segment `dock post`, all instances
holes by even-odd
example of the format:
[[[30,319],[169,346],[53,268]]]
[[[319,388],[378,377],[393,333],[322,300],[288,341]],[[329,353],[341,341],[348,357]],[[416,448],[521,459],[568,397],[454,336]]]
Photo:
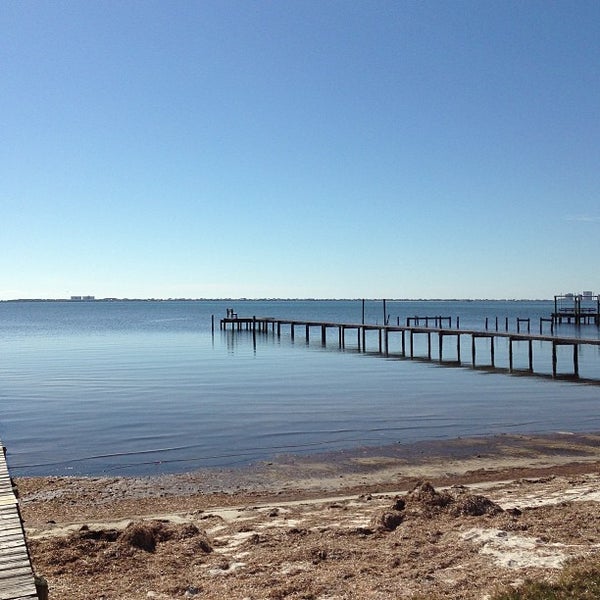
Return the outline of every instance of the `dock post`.
[[[308,344],[310,340],[310,328],[308,324],[306,324],[305,329],[305,333],[306,343]]]
[[[324,347],[326,344],[326,325],[322,325],[321,328],[321,342]]]
[[[509,344],[509,372],[513,372],[513,338],[509,336],[508,340]]]
[[[457,333],[457,357],[458,363],[460,366],[461,362],[461,343],[460,339],[461,339],[460,333]]]
[[[412,359],[414,356],[414,332],[411,328],[410,333],[410,358]]]
[[[443,346],[443,333],[440,331],[438,334],[438,352],[439,362],[442,362]]]
[[[475,367],[476,361],[476,351],[475,336],[473,335],[471,336],[472,340],[472,366]]]
[[[529,370],[532,374],[533,372],[533,341],[529,340]]]
[[[384,340],[385,356],[388,357],[389,355],[389,333],[387,327],[384,331]]]
[[[402,332],[401,347],[401,353],[403,357],[406,357],[406,352],[405,335],[405,331],[403,328]]]
[[[428,359],[431,360],[431,345],[432,347],[431,340],[431,332],[429,331],[427,332],[428,342]]]
[[[357,334],[358,350],[360,353],[361,349],[361,329],[363,330],[363,341],[362,348],[364,352],[365,350],[364,337],[364,328],[358,328],[357,329]]]
[[[382,330],[380,327],[378,330],[378,337],[379,349],[379,353],[382,353]]]
[[[490,336],[490,344],[491,362],[491,366],[495,368],[495,351],[494,336]]]
[[[553,341],[552,344],[552,374],[553,378],[555,378],[557,374],[557,345],[555,341]]]
[[[573,358],[574,374],[576,378],[579,378],[579,371],[578,350],[578,344],[574,343],[576,344],[573,344]]]
[[[295,327],[293,322],[291,323],[290,324],[290,328],[291,340],[294,341],[295,337]]]
[[[215,320],[214,315],[215,314],[211,315],[211,328],[212,334],[214,337],[215,325]]]

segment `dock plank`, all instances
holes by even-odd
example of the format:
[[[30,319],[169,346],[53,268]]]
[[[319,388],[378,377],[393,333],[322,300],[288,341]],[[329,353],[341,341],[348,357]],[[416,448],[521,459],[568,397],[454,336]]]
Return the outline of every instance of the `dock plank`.
[[[18,501],[15,496],[4,454],[3,447],[0,441],[0,494],[0,600],[33,600],[38,598],[34,577],[18,507]]]

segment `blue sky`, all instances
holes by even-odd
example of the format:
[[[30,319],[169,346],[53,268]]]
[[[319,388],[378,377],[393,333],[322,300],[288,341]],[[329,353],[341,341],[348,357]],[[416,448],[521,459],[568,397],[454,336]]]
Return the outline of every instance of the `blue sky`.
[[[34,1],[4,2],[0,14],[0,210],[0,299],[91,294],[101,297],[257,297],[546,298],[556,293],[600,289],[600,2],[594,1],[275,1]]]

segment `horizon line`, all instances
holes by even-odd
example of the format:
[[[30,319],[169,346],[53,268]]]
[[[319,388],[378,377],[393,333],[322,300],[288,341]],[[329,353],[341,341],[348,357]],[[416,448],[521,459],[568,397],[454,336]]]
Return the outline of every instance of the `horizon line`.
[[[216,297],[212,298],[206,297],[195,298],[183,297],[168,297],[164,298],[152,297],[143,298],[139,297],[109,297],[99,298],[91,297],[86,299],[80,298],[28,298],[0,299],[0,302],[58,302],[81,303],[106,302],[193,302],[235,302],[292,301],[368,301],[373,302],[377,301],[396,302],[458,302],[489,301],[505,301],[509,302],[526,301],[553,301],[553,298],[472,298],[468,297],[458,298],[413,298],[355,297]]]

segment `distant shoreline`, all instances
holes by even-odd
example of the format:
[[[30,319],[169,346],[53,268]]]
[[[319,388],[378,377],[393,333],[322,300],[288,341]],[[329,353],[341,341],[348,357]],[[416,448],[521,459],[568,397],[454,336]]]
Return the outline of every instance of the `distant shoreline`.
[[[255,298],[166,298],[114,298],[79,299],[61,298],[25,298],[0,300],[0,303],[33,302],[63,302],[80,304],[81,303],[116,302],[340,302],[344,301],[353,302],[359,302],[363,300],[367,302],[382,302],[384,298]],[[553,302],[551,298],[385,298],[386,302]]]

